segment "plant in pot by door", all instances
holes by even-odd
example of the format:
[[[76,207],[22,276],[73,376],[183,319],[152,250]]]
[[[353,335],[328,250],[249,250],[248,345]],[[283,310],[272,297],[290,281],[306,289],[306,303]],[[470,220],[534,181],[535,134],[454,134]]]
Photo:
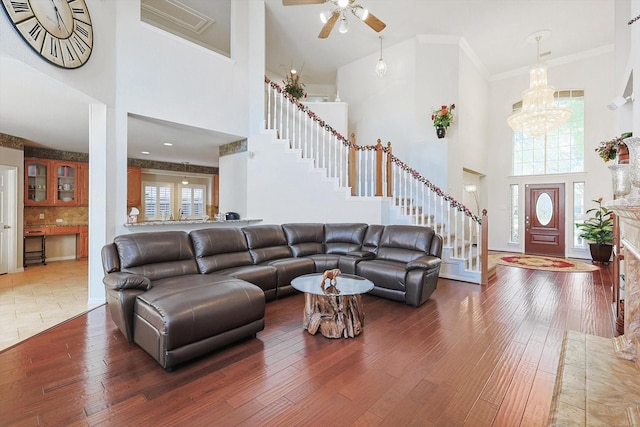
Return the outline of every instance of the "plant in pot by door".
[[[613,218],[610,216],[614,213],[602,205],[602,198],[593,201],[597,203],[598,207],[587,210],[586,214],[593,213],[593,216],[582,223],[576,224],[576,227],[582,231],[580,237],[590,242],[590,250],[593,261],[602,262],[609,262],[612,253],[613,243]]]
[[[443,104],[440,108],[433,111],[431,118],[433,122],[433,126],[436,128],[437,138],[444,138],[446,134],[446,129],[452,124],[454,120],[454,116],[453,111],[455,108],[455,104],[451,104],[448,106]]]

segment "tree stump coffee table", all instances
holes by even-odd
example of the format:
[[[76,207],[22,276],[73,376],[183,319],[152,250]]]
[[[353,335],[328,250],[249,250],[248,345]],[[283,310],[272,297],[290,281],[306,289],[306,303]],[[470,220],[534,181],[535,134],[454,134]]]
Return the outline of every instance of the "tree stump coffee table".
[[[361,298],[361,294],[368,292],[374,288],[373,283],[367,279],[354,275],[344,274],[338,275],[336,285],[327,287],[322,286],[323,274],[315,273],[300,276],[292,280],[291,285],[296,289],[305,293],[305,301],[303,327],[313,336],[319,330],[322,335],[328,338],[354,337],[362,333],[364,314]]]

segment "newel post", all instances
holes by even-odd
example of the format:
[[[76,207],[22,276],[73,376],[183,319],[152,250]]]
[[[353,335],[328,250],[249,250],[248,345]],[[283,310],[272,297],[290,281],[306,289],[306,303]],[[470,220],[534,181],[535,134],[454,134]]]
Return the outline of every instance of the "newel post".
[[[488,221],[487,210],[483,209],[482,213],[481,232],[481,285],[488,285],[488,260],[489,256],[488,251]]]
[[[376,151],[376,189],[375,196],[383,196],[382,187],[382,165],[383,157],[382,144],[380,139],[378,139],[375,149]]]
[[[351,195],[356,196],[357,171],[356,168],[356,142],[355,135],[353,132],[350,139],[349,154],[349,185],[351,188]]]
[[[387,197],[393,197],[392,190],[393,179],[392,172],[392,152],[391,143],[392,142],[388,141],[387,146],[386,169],[386,175]]]

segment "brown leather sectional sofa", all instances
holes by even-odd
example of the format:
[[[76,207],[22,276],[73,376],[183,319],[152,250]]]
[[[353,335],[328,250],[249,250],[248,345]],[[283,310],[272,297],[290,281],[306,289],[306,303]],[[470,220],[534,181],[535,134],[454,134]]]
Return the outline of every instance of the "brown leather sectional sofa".
[[[441,262],[442,238],[430,228],[404,225],[387,225],[299,223],[294,224],[249,226],[244,228],[208,228],[187,232],[174,231],[126,234],[115,237],[113,243],[104,246],[102,255],[107,302],[114,322],[130,342],[135,342],[168,371],[179,364],[236,341],[255,335],[264,328],[265,302],[295,292],[290,281],[299,275],[339,268],[345,273],[356,274],[370,279],[374,284],[371,294],[417,306],[422,305],[436,288]]]

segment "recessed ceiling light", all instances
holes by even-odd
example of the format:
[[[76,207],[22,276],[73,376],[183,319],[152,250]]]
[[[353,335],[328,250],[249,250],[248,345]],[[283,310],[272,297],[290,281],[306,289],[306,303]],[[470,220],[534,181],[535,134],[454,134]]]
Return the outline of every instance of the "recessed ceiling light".
[[[151,153],[148,151],[142,151],[141,154],[148,155]]]
[[[173,143],[168,142],[164,142],[163,145],[166,146],[173,146]]]

